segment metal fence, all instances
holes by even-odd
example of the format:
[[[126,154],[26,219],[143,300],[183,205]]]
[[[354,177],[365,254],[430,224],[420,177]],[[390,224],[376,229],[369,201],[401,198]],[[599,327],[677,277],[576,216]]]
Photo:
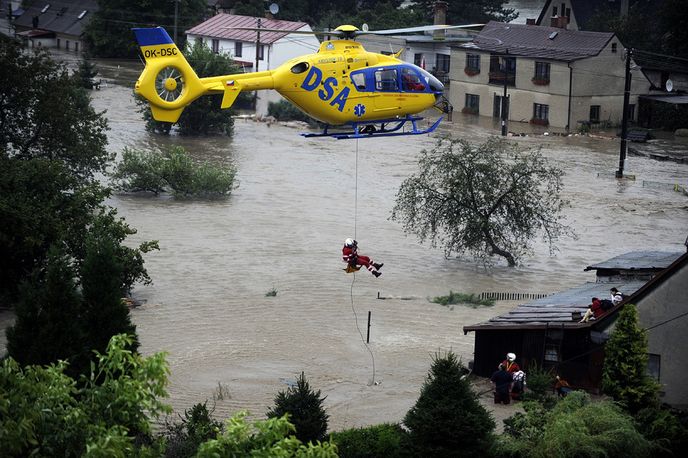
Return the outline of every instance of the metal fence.
[[[479,297],[482,299],[507,300],[531,300],[540,299],[551,295],[551,293],[532,293],[510,292],[481,292]]]

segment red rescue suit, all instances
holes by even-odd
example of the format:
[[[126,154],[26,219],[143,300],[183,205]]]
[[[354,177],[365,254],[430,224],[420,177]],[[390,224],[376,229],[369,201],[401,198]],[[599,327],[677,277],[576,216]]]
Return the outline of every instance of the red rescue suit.
[[[356,246],[347,246],[345,245],[342,250],[342,255],[343,261],[352,266],[359,266],[357,265],[365,266],[368,270],[372,272],[376,270],[374,266],[373,267],[373,262],[368,256],[358,255]]]

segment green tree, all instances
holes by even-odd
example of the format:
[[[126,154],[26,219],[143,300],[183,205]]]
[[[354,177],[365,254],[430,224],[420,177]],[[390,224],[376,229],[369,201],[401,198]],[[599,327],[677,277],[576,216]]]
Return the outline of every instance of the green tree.
[[[65,374],[66,362],[48,366],[27,366],[23,368],[12,358],[4,359],[0,366],[0,447],[4,456],[61,456],[70,457],[93,456],[110,456],[123,457],[145,452],[144,447],[134,444],[138,434],[151,435],[150,418],[154,419],[171,409],[159,400],[167,395],[166,390],[168,370],[164,355],[160,353],[146,359],[126,349],[133,343],[128,336],[119,335],[112,338],[106,353],[97,355],[90,377],[84,377],[80,383]]]
[[[296,437],[304,443],[322,441],[326,436],[329,415],[325,411],[323,404],[326,397],[321,397],[321,390],[312,390],[302,371],[294,386],[288,387],[286,391],[280,391],[275,398],[273,407],[266,414],[268,418],[279,418],[288,413],[290,422],[296,427]]]
[[[221,109],[223,94],[218,94],[201,97],[185,108],[176,124],[181,135],[196,135],[219,134],[232,135],[234,123],[233,117],[235,111],[231,108]],[[205,43],[198,41],[186,47],[184,54],[189,63],[199,77],[205,77],[241,73],[240,69],[229,55],[215,54]],[[148,103],[137,96],[137,102],[143,115],[148,131],[167,134],[171,131],[172,123],[154,121]],[[248,94],[244,93],[239,95],[238,103],[247,98]]]
[[[211,457],[240,457],[245,456],[266,457],[300,457],[337,458],[336,446],[330,442],[304,445],[300,440],[293,436],[294,426],[288,422],[287,417],[273,418],[248,424],[245,420],[247,412],[241,412],[226,421],[225,431],[216,439],[211,440],[201,445],[196,456],[200,458]]]
[[[39,48],[25,53],[18,42],[0,36],[0,75],[5,83],[0,88],[0,205],[0,292],[0,301],[10,305],[15,300],[18,285],[37,268],[44,264],[50,245],[62,244],[79,267],[85,252],[85,237],[98,216],[110,217],[111,231],[133,233],[123,220],[114,218],[114,211],[102,204],[111,192],[100,184],[98,176],[107,172],[107,165],[113,156],[105,150],[107,124],[103,114],[94,112],[87,93],[80,85],[79,78],[70,75],[63,65],[55,63],[46,52]],[[137,277],[123,280],[130,288],[134,281],[147,279],[140,251],[134,250],[127,262],[132,267],[124,272],[137,272]]]
[[[403,422],[408,429],[409,447],[414,451],[416,456],[452,456],[458,453],[462,456],[483,456],[486,450],[490,447],[495,424],[489,412],[478,402],[478,397],[472,390],[469,382],[465,376],[466,372],[454,353],[450,352],[444,355],[435,354],[429,374],[423,385],[419,398],[406,415]]]
[[[658,401],[659,385],[647,374],[648,355],[647,332],[638,325],[638,313],[635,306],[631,304],[627,304],[619,311],[614,329],[609,339],[605,345],[605,357],[603,369],[602,387],[604,392],[613,398],[631,412],[634,413],[644,408],[655,406]]]
[[[498,438],[492,453],[497,456],[511,456],[547,458],[570,457],[642,457],[651,456],[652,446],[636,428],[633,419],[614,403],[609,401],[591,402],[588,394],[577,390],[557,403],[553,409],[547,410],[537,403],[533,402],[524,403],[525,413],[518,413],[505,422],[505,433]]]
[[[448,5],[447,18],[448,23],[456,25],[478,23],[485,23],[492,20],[500,22],[509,22],[517,18],[518,14],[514,8],[505,7],[509,0],[447,0]],[[429,20],[432,20],[434,13],[434,6],[435,0],[414,0],[412,8]]]
[[[124,267],[116,251],[121,248],[118,242],[109,237],[99,238],[94,230],[88,235],[86,252],[79,276],[73,261],[66,253],[63,247],[53,246],[43,269],[39,269],[20,291],[15,324],[7,330],[8,354],[23,365],[42,365],[56,363],[60,360],[70,361],[65,373],[76,378],[81,374],[87,374],[94,359],[93,351],[105,352],[112,337],[118,334],[127,334],[131,336],[131,345],[128,349],[134,351],[138,348],[135,327],[130,320],[129,311],[122,301],[122,271]]]
[[[493,138],[476,147],[463,140],[440,139],[432,151],[422,150],[419,162],[420,172],[404,180],[398,192],[391,218],[401,223],[407,233],[415,233],[422,242],[429,238],[433,246],[441,245],[448,257],[453,252],[470,254],[486,263],[494,256],[501,256],[513,267],[521,257],[530,252],[532,240],[539,232],[543,233],[552,253],[556,248],[554,244],[560,236],[570,233],[569,228],[561,223],[561,211],[569,203],[561,197],[563,171],[555,166],[550,166],[539,151],[519,151],[517,145]]]
[[[82,57],[77,70],[75,73],[80,82],[81,86],[86,89],[93,89],[96,85],[94,78],[98,73],[96,66],[89,58],[86,53],[82,53]]]
[[[144,2],[133,0],[98,0],[98,10],[88,14],[93,14],[91,21],[85,26],[84,35],[87,47],[94,57],[115,57],[134,58],[138,55],[139,49],[131,29],[137,27],[161,26],[166,28],[170,36],[174,37],[175,11],[175,4],[167,0],[148,0]],[[206,12],[207,1],[202,0],[179,0],[177,4],[178,46],[182,50],[185,42],[184,31],[189,29],[201,22]]]

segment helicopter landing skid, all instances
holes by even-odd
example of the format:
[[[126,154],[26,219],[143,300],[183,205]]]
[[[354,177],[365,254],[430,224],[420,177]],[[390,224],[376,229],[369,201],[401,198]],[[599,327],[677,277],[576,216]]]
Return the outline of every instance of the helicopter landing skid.
[[[301,135],[307,138],[318,137],[331,137],[337,139],[346,139],[371,138],[393,136],[418,135],[431,133],[438,127],[443,118],[441,117],[433,124],[426,129],[419,129],[417,122],[425,118],[414,116],[406,116],[405,118],[397,119],[391,119],[363,122],[354,122],[350,123],[354,130],[347,132],[328,132],[329,126],[325,126],[322,133],[303,133]],[[411,130],[407,131],[401,130],[409,121],[411,124]]]

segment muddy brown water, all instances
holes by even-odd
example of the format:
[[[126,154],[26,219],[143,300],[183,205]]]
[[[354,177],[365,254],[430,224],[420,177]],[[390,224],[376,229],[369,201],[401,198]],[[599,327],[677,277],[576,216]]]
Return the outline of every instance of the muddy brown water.
[[[502,266],[486,269],[469,260],[444,257],[442,250],[419,243],[388,218],[401,181],[416,170],[416,152],[433,144],[434,138],[425,136],[349,141],[301,138],[296,128],[237,119],[234,137],[199,138],[161,137],[146,133],[131,97],[132,70],[112,67],[103,70],[110,80],[93,95],[95,108],[108,111],[110,150],[120,152],[124,146],[144,148],[181,144],[197,159],[236,165],[239,187],[225,200],[180,200],[168,197],[118,195],[109,201],[138,233],[128,241],[133,244],[152,239],[160,241],[161,251],[146,255],[146,266],[155,283],[135,288],[134,296],[145,304],[132,311],[144,354],[166,351],[171,370],[169,402],[178,412],[209,399],[220,419],[245,408],[258,418],[264,415],[278,391],[283,390],[303,371],[313,387],[325,394],[331,430],[400,420],[415,401],[435,353],[452,349],[466,362],[472,358],[474,334],[464,336],[462,326],[486,320],[516,305],[503,302],[492,308],[441,307],[426,300],[449,291],[555,292],[594,279],[594,274],[582,270],[591,264],[628,251],[649,249],[681,251],[688,232],[688,197],[663,187],[643,187],[642,181],[688,184],[688,165],[630,157],[626,169],[638,178],[634,181],[609,178],[618,165],[618,140],[581,137],[534,136],[514,139],[525,147],[540,147],[547,157],[566,171],[564,194],[572,203],[565,216],[579,238],[559,241],[560,251],[551,258],[545,244],[537,240],[533,255],[515,269]],[[344,238],[356,236],[362,252],[386,264],[379,280],[363,270],[355,276],[342,272],[341,247]],[[457,115],[454,123],[444,123],[443,132],[478,142],[497,132],[491,122]],[[372,314],[369,351],[364,344],[368,311]],[[358,213],[354,213],[356,185],[358,181]],[[1,319],[5,326],[12,320],[6,313]],[[274,298],[265,296],[272,288],[278,292]]]

